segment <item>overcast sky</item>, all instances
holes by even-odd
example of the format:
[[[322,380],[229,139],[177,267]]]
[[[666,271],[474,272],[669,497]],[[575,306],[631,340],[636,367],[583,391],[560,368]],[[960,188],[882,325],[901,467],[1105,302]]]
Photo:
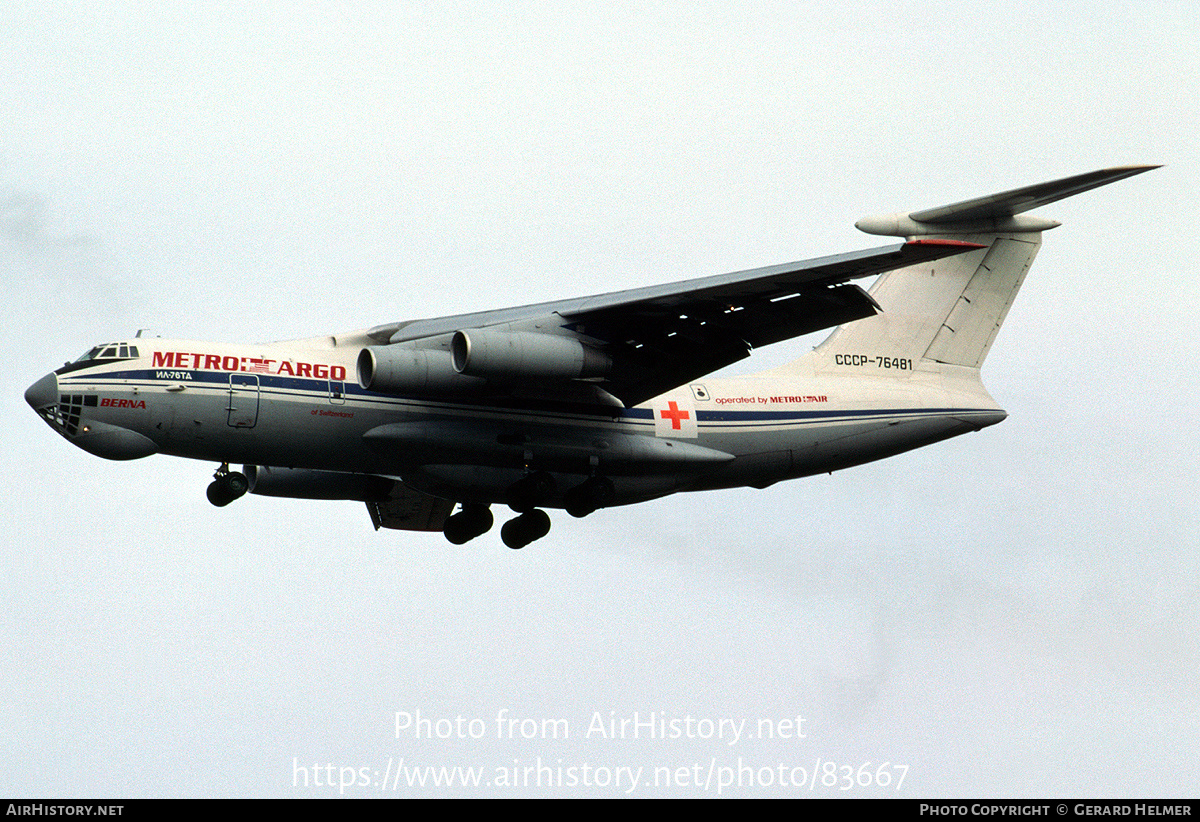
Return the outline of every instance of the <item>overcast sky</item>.
[[[638,796],[715,795],[717,786],[652,787],[655,767],[692,780],[746,765],[761,785],[726,788],[726,795],[1039,796],[1195,796],[1200,714],[1200,507],[1196,499],[1199,278],[1195,270],[1200,12],[1192,2],[906,3],[598,3],[506,3],[25,4],[0,16],[0,288],[3,294],[3,590],[0,624],[0,794],[34,796],[336,796],[348,777],[347,795],[622,795],[639,767]],[[163,457],[113,464],[69,446],[24,405],[24,387],[94,344],[136,333],[229,341],[277,340],[644,285],[883,245],[852,227],[867,212],[922,209],[1105,166],[1164,162],[1165,168],[1038,211],[1057,220],[984,369],[985,383],[1011,415],[1005,424],[866,467],[754,490],[688,495],[556,521],[549,537],[515,553],[493,532],[461,548],[433,535],[373,530],[363,505],[246,498],[219,510],[204,499],[213,465]],[[377,786],[399,765],[480,768],[492,788]],[[829,765],[895,776],[889,787],[779,787],[779,768],[826,772]],[[637,716],[680,723],[681,739],[605,739],[592,722]],[[396,729],[396,713],[476,723],[434,740]],[[560,787],[496,787],[507,772],[540,764],[562,770]],[[746,373],[797,357],[821,336],[771,346],[738,368]]]

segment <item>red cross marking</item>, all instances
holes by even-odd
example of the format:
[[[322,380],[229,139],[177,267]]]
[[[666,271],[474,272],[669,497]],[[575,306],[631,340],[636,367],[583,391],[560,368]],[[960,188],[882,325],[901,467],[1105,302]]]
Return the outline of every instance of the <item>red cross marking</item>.
[[[690,415],[688,411],[679,409],[676,401],[669,401],[669,410],[660,410],[661,418],[672,420],[672,428],[675,430],[681,430],[681,420],[689,419]]]

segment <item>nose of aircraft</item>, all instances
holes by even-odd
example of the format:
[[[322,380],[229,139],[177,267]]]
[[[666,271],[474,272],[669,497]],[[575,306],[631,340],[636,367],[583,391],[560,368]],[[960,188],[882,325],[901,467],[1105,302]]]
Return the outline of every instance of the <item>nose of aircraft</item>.
[[[74,402],[64,406],[59,405],[59,387],[56,374],[50,373],[35,382],[25,392],[25,400],[50,425],[83,450],[106,459],[121,460],[141,458],[158,452],[158,444],[145,435],[130,429],[86,416],[81,419],[81,411],[85,408],[91,409],[96,403],[88,403],[82,395],[71,395]],[[94,393],[89,399],[96,400]]]
[[[35,382],[26,390],[24,395],[27,402],[35,411],[49,405],[57,404],[59,397],[57,377],[54,373],[50,373]]]

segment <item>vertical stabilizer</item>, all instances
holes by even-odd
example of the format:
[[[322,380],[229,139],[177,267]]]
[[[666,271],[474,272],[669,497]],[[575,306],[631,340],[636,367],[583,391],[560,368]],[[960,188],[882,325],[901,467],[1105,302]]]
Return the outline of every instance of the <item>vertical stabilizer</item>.
[[[869,292],[882,311],[875,316],[839,327],[817,350],[817,356],[850,355],[910,360],[909,370],[922,360],[976,368],[980,367],[1040,247],[1041,232],[1022,234],[988,235],[951,235],[955,238],[984,245],[988,248],[927,264],[916,265],[882,275]]]
[[[886,363],[885,368],[898,368],[893,373],[911,372],[921,365],[950,365],[979,369],[1040,247],[1042,232],[1060,225],[1055,221],[1023,215],[1027,210],[1158,167],[1132,166],[1097,171],[923,211],[873,216],[857,221],[856,226],[868,233],[901,236],[908,238],[938,238],[974,242],[987,247],[974,252],[892,271],[880,276],[869,292],[880,308],[880,314],[840,326],[804,361],[820,369],[837,366]]]

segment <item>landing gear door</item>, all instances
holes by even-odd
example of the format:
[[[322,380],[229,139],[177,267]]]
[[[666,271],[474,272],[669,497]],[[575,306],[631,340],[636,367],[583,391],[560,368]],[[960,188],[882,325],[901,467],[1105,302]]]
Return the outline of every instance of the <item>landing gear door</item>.
[[[251,428],[256,425],[259,408],[259,378],[257,374],[234,373],[230,375],[228,413],[228,425],[237,428]]]

